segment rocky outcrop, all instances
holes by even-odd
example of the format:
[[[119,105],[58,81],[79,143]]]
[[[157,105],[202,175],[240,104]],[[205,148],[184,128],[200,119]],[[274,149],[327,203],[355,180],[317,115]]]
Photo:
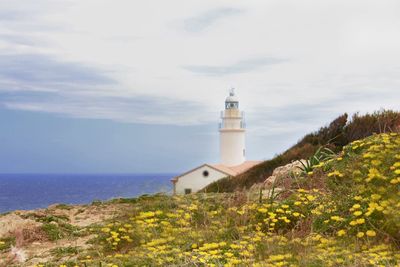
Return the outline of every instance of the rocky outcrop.
[[[302,172],[301,171],[300,167],[302,167],[302,165],[300,161],[296,161],[283,166],[278,167],[274,170],[271,176],[267,178],[264,182],[264,187],[270,187],[274,185],[275,183],[275,186],[280,185],[284,185],[287,180],[291,180],[294,176],[298,175]],[[304,160],[301,161],[305,162]]]
[[[43,261],[52,261],[54,257],[58,257],[53,250],[57,249],[72,248],[86,249],[92,245],[87,242],[95,237],[87,230],[93,225],[106,221],[130,210],[129,204],[121,203],[100,203],[89,205],[53,205],[45,209],[40,209],[29,211],[16,211],[5,214],[0,214],[0,266],[33,266]],[[13,241],[9,244],[5,244],[4,240],[10,240],[10,237]],[[77,256],[77,255],[67,256],[72,258]]]
[[[272,196],[272,194],[276,194],[280,192],[286,188],[289,188],[292,182],[294,176],[298,176],[301,172],[300,168],[302,165],[300,161],[296,161],[277,168],[273,171],[272,175],[266,178],[264,182],[253,185],[250,190],[254,195],[260,194],[261,192],[263,198],[268,198]],[[306,161],[302,160],[303,164]]]

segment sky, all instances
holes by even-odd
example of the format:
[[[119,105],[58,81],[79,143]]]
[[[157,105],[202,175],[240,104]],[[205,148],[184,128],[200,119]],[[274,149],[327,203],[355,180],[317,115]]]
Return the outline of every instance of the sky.
[[[231,87],[235,88],[247,121],[247,157],[253,160],[268,159],[288,148],[306,134],[319,128],[345,112],[371,112],[381,109],[398,109],[400,99],[400,2],[396,0],[330,0],[324,1],[290,0],[201,0],[138,1],[134,0],[0,0],[0,173],[117,173],[182,172],[205,162],[218,162],[218,131],[219,113],[224,107],[224,100]]]

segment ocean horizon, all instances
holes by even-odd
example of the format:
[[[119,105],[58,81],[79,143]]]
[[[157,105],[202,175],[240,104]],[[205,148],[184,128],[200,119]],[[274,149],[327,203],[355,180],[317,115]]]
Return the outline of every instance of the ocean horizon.
[[[134,173],[132,174],[0,174],[0,213],[10,212],[16,210],[29,210],[42,208],[46,208],[50,205],[55,204],[87,204],[97,200],[104,201],[116,198],[131,198],[146,194],[163,193],[172,194],[172,185],[170,181],[177,174],[165,173],[156,173],[152,174],[146,173]]]

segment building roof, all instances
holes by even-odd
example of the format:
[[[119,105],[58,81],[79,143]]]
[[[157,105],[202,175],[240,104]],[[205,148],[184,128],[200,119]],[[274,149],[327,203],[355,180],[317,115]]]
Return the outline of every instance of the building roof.
[[[245,162],[239,165],[233,166],[228,166],[221,164],[204,164],[200,166],[182,174],[173,178],[171,181],[176,182],[177,182],[179,178],[188,174],[196,170],[205,166],[207,166],[220,172],[224,173],[228,176],[236,176],[242,173],[243,173],[252,167],[261,163],[263,161],[245,161]]]
[[[245,162],[239,165],[233,166],[229,166],[231,167],[222,164],[212,165],[213,167],[222,171],[222,170],[228,173],[232,176],[236,176],[243,173],[254,166],[255,166],[261,163],[263,161],[245,161]]]
[[[235,94],[235,92],[234,88],[231,88],[229,95],[226,99],[226,102],[239,102],[239,100]]]
[[[225,101],[226,102],[239,102],[239,100],[237,96],[228,96]]]

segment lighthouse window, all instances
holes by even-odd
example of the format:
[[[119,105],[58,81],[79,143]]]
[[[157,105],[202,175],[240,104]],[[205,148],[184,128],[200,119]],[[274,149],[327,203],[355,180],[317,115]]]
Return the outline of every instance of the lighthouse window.
[[[192,190],[188,188],[187,188],[184,190],[185,194],[191,194]]]
[[[206,169],[203,173],[204,178],[205,177],[208,177],[209,175],[209,173]]]
[[[226,109],[231,109],[238,108],[238,102],[227,102],[226,105]]]

